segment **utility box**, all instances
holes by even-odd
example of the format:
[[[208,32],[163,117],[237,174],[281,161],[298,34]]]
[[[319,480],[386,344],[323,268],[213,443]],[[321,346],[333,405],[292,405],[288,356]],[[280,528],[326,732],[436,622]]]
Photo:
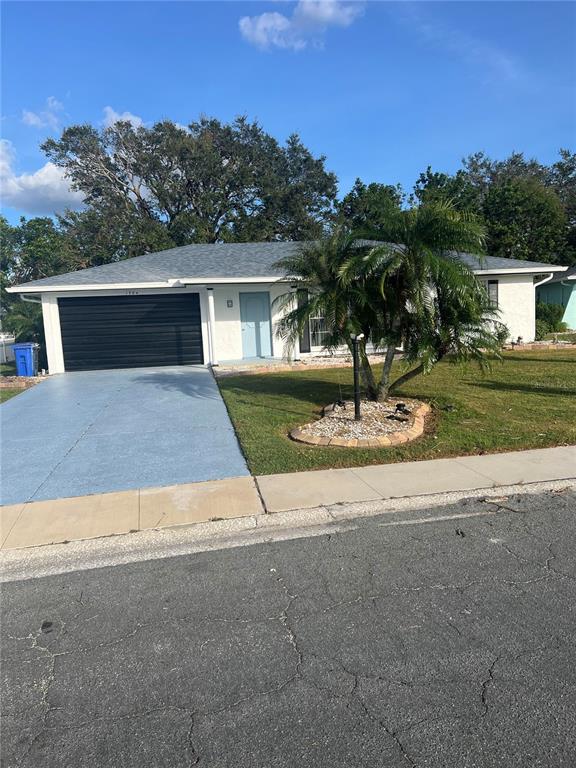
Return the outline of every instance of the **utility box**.
[[[37,375],[38,369],[38,354],[39,344],[31,342],[19,343],[13,345],[14,356],[16,368],[16,375],[24,377],[32,377]]]

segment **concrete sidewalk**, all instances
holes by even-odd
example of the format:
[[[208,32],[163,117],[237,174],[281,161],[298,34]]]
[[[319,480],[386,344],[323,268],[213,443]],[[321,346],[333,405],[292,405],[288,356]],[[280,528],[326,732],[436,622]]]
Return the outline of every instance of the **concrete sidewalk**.
[[[267,513],[337,504],[343,502],[354,502],[424,495],[446,492],[471,490],[498,486],[550,481],[576,478],[576,445],[554,448],[393,464],[374,465],[363,467],[260,476],[256,478]]]
[[[0,545],[2,550],[22,548],[230,518],[260,517],[264,514],[309,509],[343,503],[363,502],[554,481],[576,479],[576,445],[547,449],[396,464],[253,477],[239,477],[222,480],[157,488],[149,488],[0,507]]]
[[[131,533],[137,531],[262,514],[263,510],[254,479],[249,476],[156,488],[148,488],[0,507],[0,549],[5,550]]]

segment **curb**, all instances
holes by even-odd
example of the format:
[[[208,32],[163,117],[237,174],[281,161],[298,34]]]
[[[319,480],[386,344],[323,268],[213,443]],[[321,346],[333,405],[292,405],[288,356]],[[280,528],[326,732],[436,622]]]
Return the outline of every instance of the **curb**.
[[[407,525],[402,517],[418,510],[443,507],[465,499],[478,498],[489,502],[492,497],[496,504],[509,494],[528,495],[546,492],[559,493],[573,486],[575,481],[557,480],[490,488],[413,496],[368,502],[348,503],[310,509],[297,509],[282,513],[257,515],[220,521],[177,525],[159,529],[146,529],[133,534],[121,534],[60,544],[3,551],[0,584],[47,576],[138,562],[147,562],[170,557],[222,550],[280,541],[287,541],[350,531],[374,518],[386,516],[380,524]],[[413,518],[412,524],[422,524],[446,521],[446,515],[432,515],[423,519]],[[486,515],[494,515],[488,504]]]

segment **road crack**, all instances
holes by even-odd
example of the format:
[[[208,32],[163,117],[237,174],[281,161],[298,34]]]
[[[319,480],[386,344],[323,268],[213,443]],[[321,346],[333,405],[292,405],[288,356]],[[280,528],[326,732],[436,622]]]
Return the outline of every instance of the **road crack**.
[[[497,656],[488,669],[488,675],[485,680],[482,681],[481,686],[481,698],[482,710],[481,717],[486,717],[489,710],[489,706],[487,698],[488,694],[488,687],[492,684],[494,677],[494,670],[497,664],[500,660],[500,656]]]

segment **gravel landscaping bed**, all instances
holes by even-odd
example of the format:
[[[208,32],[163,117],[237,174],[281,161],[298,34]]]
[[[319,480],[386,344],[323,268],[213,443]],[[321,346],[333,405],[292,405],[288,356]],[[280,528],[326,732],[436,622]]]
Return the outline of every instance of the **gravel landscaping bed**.
[[[322,419],[301,427],[301,431],[305,433],[320,436],[351,438],[372,438],[408,430],[414,422],[413,412],[422,404],[418,401],[402,399],[390,399],[385,402],[362,401],[361,406],[361,421],[354,421],[354,401],[348,401],[326,408]],[[397,413],[397,407],[401,404],[405,405],[410,414]]]
[[[392,398],[382,403],[367,401],[361,403],[361,421],[356,421],[354,417],[354,401],[343,401],[326,407],[322,418],[291,431],[290,435],[294,440],[315,445],[330,445],[346,447],[379,447],[407,442],[420,436],[424,430],[424,418],[430,409],[427,404],[411,399],[396,399]]]

